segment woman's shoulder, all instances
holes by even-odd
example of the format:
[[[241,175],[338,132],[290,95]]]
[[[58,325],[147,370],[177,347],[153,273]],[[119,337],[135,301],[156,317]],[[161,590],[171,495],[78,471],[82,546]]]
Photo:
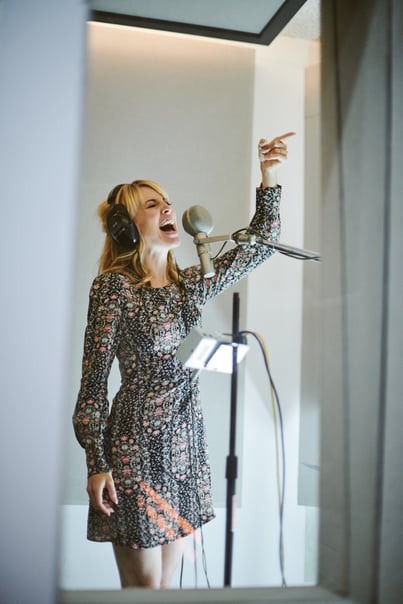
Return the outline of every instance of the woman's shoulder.
[[[131,297],[134,283],[132,279],[127,274],[109,271],[98,274],[93,280],[90,291],[90,296],[101,294],[102,295],[114,295],[118,296]]]

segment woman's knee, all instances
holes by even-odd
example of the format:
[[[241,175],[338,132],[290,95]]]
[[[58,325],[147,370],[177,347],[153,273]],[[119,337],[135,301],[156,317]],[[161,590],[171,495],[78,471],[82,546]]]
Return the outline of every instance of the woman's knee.
[[[161,583],[161,578],[159,573],[153,572],[140,572],[136,569],[128,576],[122,582],[122,587],[134,587],[154,589],[160,589]]]

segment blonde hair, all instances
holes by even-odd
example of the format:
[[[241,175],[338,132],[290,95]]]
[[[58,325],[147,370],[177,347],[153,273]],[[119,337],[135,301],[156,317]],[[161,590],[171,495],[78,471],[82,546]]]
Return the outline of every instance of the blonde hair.
[[[106,219],[111,206],[107,198],[98,206],[98,214],[101,220],[103,230],[106,235],[102,253],[99,262],[99,274],[110,272],[125,274],[133,279],[133,273],[139,278],[136,282],[136,288],[146,285],[150,286],[151,274],[144,264],[144,243],[140,235],[138,243],[134,249],[127,250],[114,241],[108,232]],[[114,203],[125,207],[132,221],[133,220],[142,202],[141,187],[148,187],[160,194],[164,199],[168,199],[167,195],[163,188],[155,182],[147,180],[136,180],[131,183],[122,185],[116,196]],[[182,282],[173,253],[169,250],[167,256],[169,279],[175,282]]]

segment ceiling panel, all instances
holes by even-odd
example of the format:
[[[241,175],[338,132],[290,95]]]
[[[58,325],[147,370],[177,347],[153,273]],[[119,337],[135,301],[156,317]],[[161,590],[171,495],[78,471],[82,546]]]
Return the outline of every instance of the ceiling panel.
[[[243,31],[258,34],[284,3],[284,0],[146,0],[92,0],[90,4],[94,10],[107,11],[150,19],[164,20],[210,27]]]
[[[90,0],[91,20],[124,25],[191,34],[266,45],[288,26],[300,9],[313,2],[317,5],[320,0],[153,0]],[[303,22],[300,18],[299,33],[304,31]],[[310,40],[312,37],[312,23],[310,23]],[[311,20],[312,10],[309,19]]]

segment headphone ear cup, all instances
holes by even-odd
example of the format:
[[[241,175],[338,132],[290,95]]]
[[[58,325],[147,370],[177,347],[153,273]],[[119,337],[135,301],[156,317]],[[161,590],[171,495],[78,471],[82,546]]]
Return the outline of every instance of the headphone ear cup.
[[[136,226],[131,219],[125,207],[119,204],[113,204],[106,218],[106,222],[108,231],[113,240],[121,246],[127,249],[135,249],[139,240],[139,234]]]

